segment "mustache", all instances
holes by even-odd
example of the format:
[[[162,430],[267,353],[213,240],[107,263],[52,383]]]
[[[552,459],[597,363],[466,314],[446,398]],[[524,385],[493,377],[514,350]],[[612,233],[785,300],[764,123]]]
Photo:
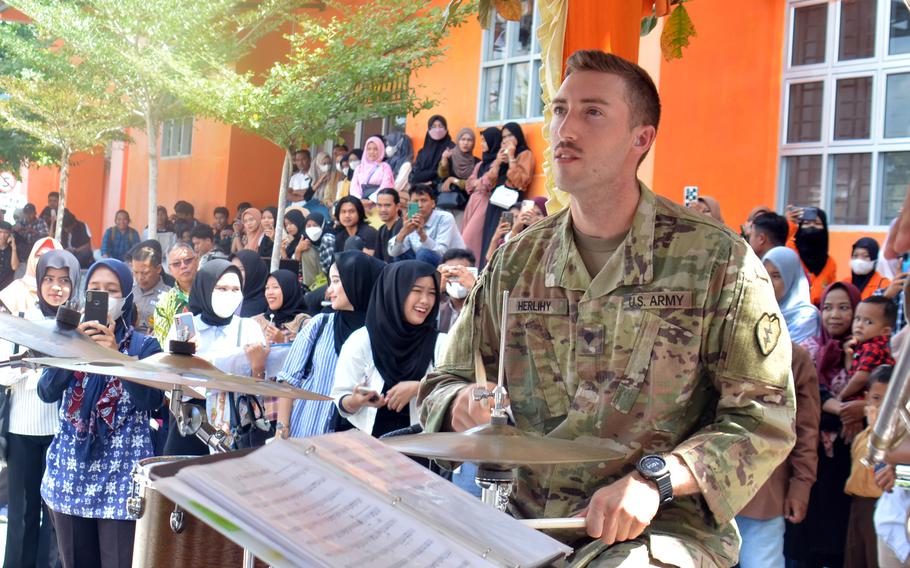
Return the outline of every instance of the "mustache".
[[[559,150],[564,149],[568,149],[580,154],[583,151],[578,146],[571,142],[567,141],[560,141],[555,145],[554,149],[554,153]]]

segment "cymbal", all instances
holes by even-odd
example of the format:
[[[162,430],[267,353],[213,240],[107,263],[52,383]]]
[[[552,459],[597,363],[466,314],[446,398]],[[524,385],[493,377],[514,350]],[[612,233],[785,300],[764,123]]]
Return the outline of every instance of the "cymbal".
[[[258,381],[251,378],[223,373],[206,361],[197,357],[164,353],[159,353],[141,360],[129,358],[125,361],[120,359],[102,358],[94,360],[83,358],[29,358],[25,360],[40,365],[103,375],[116,376],[145,385],[169,391],[174,385],[272,397],[314,400],[333,400],[329,397],[280,383]],[[191,397],[195,394],[187,391]]]
[[[67,329],[59,327],[54,319],[31,321],[4,313],[0,313],[0,338],[20,345],[31,350],[54,357],[79,357],[100,358],[131,361],[133,359],[115,350],[99,345],[87,336],[75,329]]]
[[[386,438],[381,441],[403,453],[428,458],[510,466],[608,461],[623,458],[621,453],[591,444],[562,439],[530,435],[511,425],[484,424],[460,433],[440,433],[408,435]]]

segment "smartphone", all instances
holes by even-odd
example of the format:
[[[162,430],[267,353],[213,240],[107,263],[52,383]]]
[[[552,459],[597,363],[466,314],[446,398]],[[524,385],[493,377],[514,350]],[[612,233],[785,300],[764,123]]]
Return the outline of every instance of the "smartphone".
[[[83,322],[95,321],[101,323],[106,324],[108,319],[108,293],[103,291],[93,290],[86,291],[85,309],[84,311]]]
[[[804,207],[802,210],[801,220],[806,221],[814,221],[818,219],[819,208],[815,207]]]
[[[191,312],[176,314],[176,329],[178,337],[183,341],[191,340],[195,334],[195,329],[193,315]],[[185,332],[185,336],[180,335]]]
[[[521,203],[520,212],[523,213],[532,211],[535,206],[535,202],[531,200],[523,200]]]
[[[415,202],[413,203],[409,203],[408,207],[408,211],[407,215],[408,219],[412,219],[415,215],[419,213],[419,205]]]
[[[510,211],[509,211],[502,213],[501,220],[501,222],[512,224],[514,220],[514,213]]]
[[[699,191],[697,186],[686,186],[684,189],[684,206],[689,207],[697,201],[698,201],[698,197]]]

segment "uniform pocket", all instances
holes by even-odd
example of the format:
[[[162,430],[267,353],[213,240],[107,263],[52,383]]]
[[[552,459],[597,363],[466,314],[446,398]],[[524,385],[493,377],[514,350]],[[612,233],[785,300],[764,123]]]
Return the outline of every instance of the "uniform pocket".
[[[544,434],[565,418],[569,403],[565,382],[565,374],[560,362],[567,361],[571,348],[570,325],[567,319],[554,316],[522,315],[514,317],[508,346],[511,356],[507,364],[508,390],[516,421],[520,428],[529,427]]]

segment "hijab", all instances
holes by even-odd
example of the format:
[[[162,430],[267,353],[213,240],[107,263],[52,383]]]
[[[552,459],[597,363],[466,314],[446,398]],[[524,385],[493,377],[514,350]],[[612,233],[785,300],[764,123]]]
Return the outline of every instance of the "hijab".
[[[350,166],[351,156],[356,157],[357,161],[362,161],[363,150],[359,149],[353,149],[347,156],[347,161],[349,165],[346,177],[348,181],[352,181],[355,169]]]
[[[481,164],[477,174],[478,179],[486,173],[495,161],[501,149],[502,135],[500,130],[494,127],[490,127],[481,132],[487,146],[487,150],[483,152]],[[496,182],[496,186],[502,185],[505,181],[508,170],[508,163],[501,163],[499,169]]]
[[[413,161],[413,147],[410,138],[404,133],[397,131],[392,131],[386,137],[386,148],[395,148],[394,154],[386,160],[392,169],[394,176],[397,176],[402,166],[406,163]]]
[[[529,150],[522,130],[519,124],[513,122],[505,123],[502,129],[512,134],[516,139],[516,146],[514,156],[516,157],[524,151]]]
[[[320,151],[317,155],[311,166],[310,175],[311,179],[313,180],[311,190],[313,194],[310,198],[324,199],[334,197],[334,186],[332,184],[337,180],[336,175],[338,173],[334,166],[328,153]],[[328,169],[325,173],[318,168],[323,159],[329,159]],[[330,196],[326,194],[325,190],[329,187],[332,188]]]
[[[0,291],[0,301],[8,310],[12,314],[24,313],[33,307],[38,300],[38,284],[41,279],[36,277],[39,259],[38,254],[44,250],[63,250],[62,245],[56,240],[49,237],[44,237],[35,242],[28,257],[25,274],[20,278],[14,281]],[[74,287],[73,294],[77,293],[77,287],[74,279]]]
[[[285,220],[294,225],[297,229],[297,234],[293,236],[291,240],[285,248],[285,251],[288,258],[293,258],[294,253],[301,239],[305,237],[305,230],[306,220],[304,216],[300,211],[295,209],[296,210],[287,210],[285,214]]]
[[[239,313],[240,317],[250,317],[264,313],[268,308],[264,295],[265,286],[268,275],[268,268],[256,251],[241,250],[231,256],[231,259],[237,258],[244,267],[243,290],[243,301]]]
[[[721,213],[720,203],[715,198],[708,196],[699,196],[698,201],[704,204],[708,208],[710,216],[720,223],[724,223]]]
[[[441,160],[442,154],[446,149],[454,146],[450,135],[448,132],[448,127],[446,119],[440,115],[434,115],[429,118],[423,146],[417,154],[413,167],[414,171],[419,171],[436,170]],[[439,140],[434,140],[429,133],[429,129],[435,121],[441,121],[447,131],[445,136]]]
[[[364,145],[363,157],[354,174],[361,185],[365,185],[370,184],[375,174],[380,172],[380,167],[385,158],[385,143],[377,136],[369,137]],[[367,157],[366,148],[372,143],[378,147],[379,152],[379,156],[378,160],[372,161]]]
[[[291,321],[304,310],[303,301],[303,294],[296,275],[291,271],[283,269],[279,269],[268,275],[276,280],[281,289],[283,298],[281,306],[276,310],[269,308],[263,314],[266,319],[279,326]]]
[[[455,145],[451,153],[452,170],[455,177],[463,180],[469,178],[473,170],[477,160],[473,154],[473,150],[476,144],[476,137],[472,128],[462,128],[457,134],[455,140]],[[471,139],[471,148],[466,152],[461,151],[458,141],[465,135],[469,135]]]
[[[548,215],[546,204],[547,204],[547,197],[536,197],[532,199],[535,204],[542,214],[543,218],[546,218]]]
[[[354,311],[336,311],[334,319],[334,345],[336,354],[340,352],[342,345],[353,332],[364,326],[374,285],[385,265],[382,261],[358,251],[345,251],[335,255],[335,262],[344,291]]]
[[[811,302],[809,283],[803,272],[798,255],[792,250],[786,247],[781,246],[770,249],[761,260],[770,262],[779,270],[784,283],[784,296],[779,302],[780,308],[786,323],[792,341],[798,343],[816,335],[818,331],[820,320],[819,312]]]
[[[134,282],[132,272],[130,268],[126,263],[116,259],[107,258],[96,261],[87,271],[85,277],[85,284],[87,285],[94,271],[100,267],[105,267],[112,271],[117,277],[121,287],[121,291],[124,301],[120,317],[116,320],[115,335],[118,341],[122,341],[122,337],[132,325],[134,312],[133,308],[134,304],[133,292]]]
[[[68,269],[69,276],[71,281],[71,290],[68,302],[78,295],[80,283],[81,269],[80,263],[73,254],[65,250],[55,249],[44,253],[36,263],[34,278],[39,283],[43,280],[49,268],[60,269]],[[36,291],[36,299],[39,307],[44,317],[55,317],[58,308],[47,303],[41,295],[40,284]]]
[[[194,315],[198,315],[203,322],[210,326],[224,326],[230,323],[233,316],[229,316],[225,318],[219,316],[214,312],[211,301],[213,292],[218,281],[226,272],[235,272],[240,279],[243,288],[244,280],[239,268],[228,261],[223,259],[212,259],[205,263],[199,268],[191,289],[188,307]]]
[[[815,362],[818,375],[819,384],[831,390],[832,384],[837,375],[844,369],[844,355],[843,344],[850,336],[852,332],[850,325],[841,336],[833,336],[821,325],[821,331],[815,340],[819,347]],[[821,297],[820,303],[823,307],[829,293],[840,288],[846,292],[854,313],[861,300],[861,291],[851,284],[844,282],[836,282],[829,285],[824,291]]]
[[[435,268],[427,263],[415,260],[405,260],[388,265],[384,268],[375,285],[367,313],[366,326],[369,334],[374,365],[386,382],[384,391],[401,381],[418,380],[425,376],[428,368],[433,361],[438,332],[437,325],[440,292]],[[415,282],[423,276],[432,276],[436,290],[436,302],[422,324],[415,327],[404,319],[404,304]]]
[[[855,252],[857,248],[865,249],[868,253],[873,262],[873,268],[867,275],[859,275],[851,271],[851,282],[860,291],[865,290],[866,286],[869,282],[876,274],[875,269],[880,249],[879,245],[875,239],[868,237],[863,237],[856,241],[852,247],[852,252]]]
[[[241,222],[243,222],[244,217],[250,215],[254,217],[258,224],[255,232],[251,234],[246,234],[246,244],[244,245],[244,249],[258,252],[260,243],[260,239],[264,233],[264,229],[262,226],[262,212],[255,208],[251,207],[246,209],[245,209],[241,215]]]
[[[323,233],[318,240],[314,241],[308,236],[304,235],[306,239],[311,241],[315,246],[319,246],[321,243],[326,229],[324,216],[320,213],[314,212],[305,218],[304,226],[305,224],[310,221],[316,222],[319,226],[319,227],[323,229]]]
[[[826,213],[819,208],[818,217],[823,225],[824,229],[808,228],[803,228],[801,222],[795,236],[795,244],[801,260],[812,274],[819,275],[826,265],[828,260],[829,242],[828,223]]]

